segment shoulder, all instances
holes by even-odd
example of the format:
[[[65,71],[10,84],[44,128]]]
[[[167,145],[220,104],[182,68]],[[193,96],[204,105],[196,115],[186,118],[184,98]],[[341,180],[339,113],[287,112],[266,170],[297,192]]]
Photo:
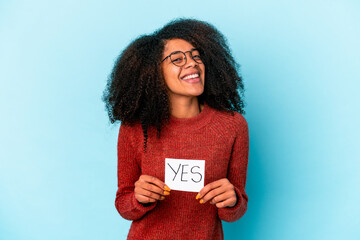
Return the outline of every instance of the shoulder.
[[[141,131],[141,124],[139,123],[126,123],[122,122],[120,126],[120,130],[119,128],[120,133],[132,134],[137,132],[140,131]]]
[[[142,128],[140,123],[135,123],[131,124],[125,123],[122,122],[119,129],[119,138],[118,136],[119,141],[122,139],[128,141],[133,144],[135,144],[142,140],[143,132],[142,133]]]
[[[215,124],[224,126],[230,130],[236,132],[243,131],[248,129],[248,125],[246,120],[244,116],[241,114],[237,112],[223,111],[212,109],[213,112],[214,110],[214,122]]]

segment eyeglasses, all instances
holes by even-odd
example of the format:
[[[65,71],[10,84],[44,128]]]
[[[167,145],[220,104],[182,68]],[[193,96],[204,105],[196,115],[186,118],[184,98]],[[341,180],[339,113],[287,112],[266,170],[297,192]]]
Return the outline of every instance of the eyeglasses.
[[[171,62],[176,66],[181,67],[185,65],[187,61],[186,53],[189,52],[192,59],[197,63],[201,64],[203,63],[201,59],[199,51],[197,49],[193,49],[190,51],[183,52],[181,51],[177,51],[173,52],[162,60],[161,62],[165,61],[168,58],[170,58]]]

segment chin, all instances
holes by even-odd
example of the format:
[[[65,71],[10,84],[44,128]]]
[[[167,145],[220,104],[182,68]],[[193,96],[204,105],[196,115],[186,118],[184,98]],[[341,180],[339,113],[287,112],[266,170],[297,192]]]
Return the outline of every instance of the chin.
[[[204,91],[204,87],[202,86],[196,86],[198,87],[194,87],[190,89],[188,89],[188,93],[193,96],[197,96],[201,95]]]
[[[200,96],[203,92],[203,89],[202,91],[198,91],[189,93],[190,96],[195,96],[196,97]]]

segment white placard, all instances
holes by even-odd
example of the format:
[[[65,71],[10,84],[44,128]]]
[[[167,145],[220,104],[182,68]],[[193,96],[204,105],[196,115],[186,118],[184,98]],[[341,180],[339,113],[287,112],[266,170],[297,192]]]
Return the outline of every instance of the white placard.
[[[171,188],[169,189],[176,190],[192,192],[198,192],[204,187],[205,169],[205,160],[197,160],[179,159],[165,158],[165,184]]]

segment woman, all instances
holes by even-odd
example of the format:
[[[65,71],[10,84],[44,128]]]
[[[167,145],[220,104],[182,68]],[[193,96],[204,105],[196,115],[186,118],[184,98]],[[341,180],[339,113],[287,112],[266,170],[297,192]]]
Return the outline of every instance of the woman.
[[[242,116],[244,105],[242,97],[243,89],[243,82],[237,71],[237,66],[231,54],[224,37],[211,25],[205,22],[191,19],[179,19],[171,22],[152,34],[139,37],[124,50],[117,60],[103,96],[111,122],[121,121],[118,142],[118,187],[115,203],[117,210],[123,218],[133,221],[127,239],[223,239],[222,220],[230,222],[238,220],[246,211],[248,198],[245,192],[249,144],[247,122]],[[204,172],[200,177],[204,177],[204,184],[200,192],[170,190],[165,181],[165,163],[167,159],[200,160],[205,161]],[[179,165],[174,174],[182,170],[181,181],[188,181],[184,178],[195,172],[190,172]]]

